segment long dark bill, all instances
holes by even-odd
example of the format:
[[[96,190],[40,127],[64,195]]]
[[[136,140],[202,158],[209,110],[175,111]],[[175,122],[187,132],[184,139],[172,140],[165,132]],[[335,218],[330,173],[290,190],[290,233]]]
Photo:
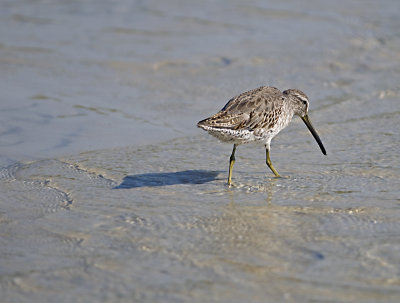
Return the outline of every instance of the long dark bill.
[[[326,155],[326,151],[320,138],[316,131],[312,125],[309,119],[308,115],[305,115],[302,119],[313,136],[317,142],[323,154]]]

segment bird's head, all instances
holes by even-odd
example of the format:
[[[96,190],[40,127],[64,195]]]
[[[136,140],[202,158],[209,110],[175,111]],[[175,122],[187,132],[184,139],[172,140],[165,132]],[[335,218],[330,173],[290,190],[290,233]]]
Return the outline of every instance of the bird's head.
[[[287,96],[291,103],[294,113],[295,114],[301,117],[301,118],[317,142],[323,154],[326,155],[326,151],[320,138],[313,126],[308,116],[309,101],[307,96],[301,91],[297,89],[288,89],[282,93]]]
[[[303,117],[307,115],[308,114],[309,102],[308,98],[305,93],[297,89],[289,89],[283,92],[283,94],[287,96],[292,104],[294,112],[294,114],[299,115],[297,116]]]

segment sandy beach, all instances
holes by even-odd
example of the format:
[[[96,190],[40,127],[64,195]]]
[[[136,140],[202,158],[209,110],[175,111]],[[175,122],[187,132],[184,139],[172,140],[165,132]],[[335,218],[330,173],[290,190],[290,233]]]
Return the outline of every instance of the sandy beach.
[[[396,1],[372,2],[345,1],[340,5],[327,1],[292,1],[280,2],[248,1],[162,1],[85,1],[6,1],[0,3],[0,270],[1,303],[51,302],[398,302],[400,298],[400,164],[399,159],[400,77],[400,4]],[[218,111],[232,96],[262,85],[302,89],[310,99],[310,116],[327,150],[327,156],[322,155],[316,142],[298,117],[272,141],[271,159],[283,178],[275,178],[265,164],[265,151],[261,145],[238,146],[232,188],[226,185],[231,145],[221,143],[196,127],[198,121]]]

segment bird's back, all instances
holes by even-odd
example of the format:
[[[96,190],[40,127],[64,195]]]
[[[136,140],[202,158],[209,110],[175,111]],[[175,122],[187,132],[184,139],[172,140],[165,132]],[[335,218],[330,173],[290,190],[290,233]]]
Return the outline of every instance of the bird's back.
[[[265,129],[271,129],[276,125],[284,107],[285,96],[277,88],[264,86],[256,89],[245,92],[233,98],[216,114],[199,122],[197,126],[208,131],[216,131],[224,129],[234,131],[245,130],[250,132]]]

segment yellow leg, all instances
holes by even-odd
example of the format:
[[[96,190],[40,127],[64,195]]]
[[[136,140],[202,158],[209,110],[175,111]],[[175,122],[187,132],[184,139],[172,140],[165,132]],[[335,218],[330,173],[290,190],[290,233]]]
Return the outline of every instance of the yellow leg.
[[[234,144],[231,156],[230,157],[229,171],[228,178],[228,185],[231,185],[232,184],[231,180],[233,167],[235,160],[235,154],[236,148],[236,144]]]
[[[275,175],[276,177],[280,177],[279,173],[276,171],[271,162],[269,153],[269,149],[267,147],[266,149],[266,163],[271,170]]]

